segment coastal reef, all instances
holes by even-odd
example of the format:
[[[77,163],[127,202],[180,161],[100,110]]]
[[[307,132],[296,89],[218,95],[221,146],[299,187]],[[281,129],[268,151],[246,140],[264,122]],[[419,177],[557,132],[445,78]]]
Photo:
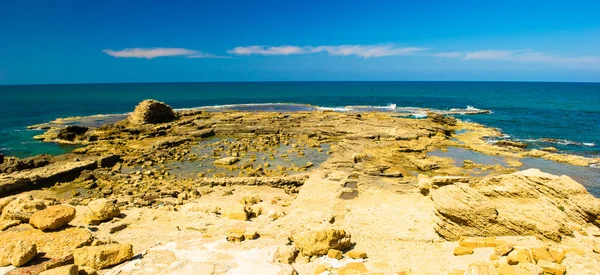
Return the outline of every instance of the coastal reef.
[[[46,130],[37,140],[76,145],[72,152],[58,156],[42,155],[21,159],[0,155],[0,273],[13,274],[380,274],[600,274],[600,202],[583,185],[567,175],[554,175],[523,165],[525,159],[535,158],[583,168],[599,164],[600,159],[562,154],[554,150],[538,150],[510,142],[489,143],[486,139],[502,135],[498,130],[431,111],[424,120],[388,112],[339,112],[318,110],[290,112],[207,111],[198,109],[175,111],[163,102],[145,100],[119,121],[86,123],[86,119],[69,119],[68,126],[57,123],[34,126]],[[459,151],[475,158],[457,160],[447,155]]]

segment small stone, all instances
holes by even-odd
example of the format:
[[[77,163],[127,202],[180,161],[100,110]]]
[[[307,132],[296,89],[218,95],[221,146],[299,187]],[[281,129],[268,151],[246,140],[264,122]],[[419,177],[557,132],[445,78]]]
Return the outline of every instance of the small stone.
[[[4,266],[11,265],[18,267],[23,266],[37,255],[37,248],[35,244],[27,241],[19,240],[4,245],[3,247],[0,247],[0,266]]]
[[[259,238],[259,234],[255,231],[257,230],[246,229],[248,230],[245,230],[244,235],[245,240],[254,240],[258,238]]]
[[[231,165],[240,161],[241,160],[237,157],[226,157],[214,161],[213,164],[218,165]]]
[[[245,230],[240,228],[233,228],[231,229],[230,229],[226,238],[227,241],[233,243],[241,242],[245,240],[245,235],[244,237]]]
[[[459,256],[473,254],[474,252],[473,248],[469,247],[465,247],[459,246],[454,249],[454,254],[455,256]]]
[[[329,249],[328,254],[327,252],[327,257],[340,260],[343,256],[343,252],[339,250],[333,249]]]
[[[519,250],[512,250],[507,256],[507,263],[510,265],[517,265],[519,262],[519,258],[518,253],[519,255]]]
[[[541,261],[538,261],[537,265],[543,269],[544,273],[544,274],[553,275],[564,275],[566,272],[566,268],[564,265],[551,262],[543,260],[539,260]]]
[[[59,229],[67,225],[70,221],[74,219],[76,212],[75,208],[73,207],[61,205],[56,205],[43,210],[37,212],[32,215],[29,222],[31,225],[41,230],[54,230]]]
[[[88,203],[88,207],[92,213],[85,216],[85,220],[88,224],[95,225],[99,224],[104,221],[106,221],[118,216],[120,212],[119,208],[112,202],[105,199],[98,199]]]
[[[133,258],[133,250],[131,244],[105,244],[107,245],[93,246],[88,246],[76,249],[73,251],[74,259],[74,263],[79,266],[84,266],[96,269],[101,269],[107,267],[116,265]]]
[[[347,256],[353,259],[362,259],[367,258],[367,253],[362,251],[353,250],[348,252],[347,251]]]
[[[79,272],[77,265],[70,264],[72,265],[68,265],[54,268],[39,273],[39,275],[77,275]]]
[[[240,202],[240,203],[246,205],[253,205],[258,203],[262,201],[260,197],[256,196],[244,196]]]
[[[459,245],[462,247],[476,248],[477,246],[477,240],[473,238],[467,238],[469,237],[465,238],[464,238],[459,241]]]
[[[275,262],[285,264],[290,264],[294,262],[298,254],[298,250],[295,247],[291,246],[281,246],[276,249],[276,250],[274,254],[273,262]]]
[[[565,257],[565,254],[562,249],[554,248],[549,248],[548,250],[550,254],[554,260],[554,262],[561,264],[563,261]]]
[[[223,211],[223,216],[229,219],[236,220],[246,221],[249,217],[249,213],[248,209],[244,206],[239,205],[235,205]]]

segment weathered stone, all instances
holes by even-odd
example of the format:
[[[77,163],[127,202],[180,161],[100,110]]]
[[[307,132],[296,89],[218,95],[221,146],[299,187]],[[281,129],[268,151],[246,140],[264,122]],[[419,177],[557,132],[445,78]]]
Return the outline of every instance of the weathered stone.
[[[295,245],[304,256],[314,256],[325,255],[330,249],[345,250],[351,246],[351,238],[350,234],[343,230],[335,229],[325,229],[319,230],[306,231],[292,236],[292,239]]]
[[[70,141],[74,141],[77,137],[82,135],[86,133],[88,131],[88,127],[73,125],[69,125],[71,126],[67,126],[59,131],[57,135],[57,138],[63,140]]]
[[[237,157],[226,157],[214,161],[213,163],[216,165],[231,165],[239,161],[240,159]]]
[[[98,199],[88,203],[88,207],[92,213],[85,216],[85,219],[88,224],[96,225],[104,221],[106,221],[118,216],[120,213],[119,209],[113,202],[106,199]]]
[[[22,266],[28,262],[37,255],[37,250],[35,244],[28,241],[19,240],[15,241],[0,246],[0,266],[12,265],[16,267]]]
[[[79,274],[79,271],[77,265],[71,264],[72,265],[67,265],[54,268],[39,273],[39,275],[75,275]]]
[[[45,258],[60,259],[72,254],[75,248],[85,245],[89,245],[92,241],[92,234],[85,228],[72,227],[57,231],[44,232],[34,228],[28,224],[22,224],[11,230],[0,232],[0,246],[6,245],[14,241],[25,240],[35,244],[38,252],[43,253]]]
[[[36,212],[45,209],[46,205],[41,200],[37,200],[33,199],[30,195],[25,195],[17,198],[4,207],[2,214],[2,219],[9,220],[18,220],[22,222],[29,222],[30,217]]]
[[[454,253],[455,256],[459,256],[472,254],[474,253],[474,249],[470,247],[464,247],[460,246],[455,248],[453,253]]]
[[[254,240],[260,237],[256,230],[250,229],[246,229],[244,233],[244,236],[245,240]]]
[[[367,257],[367,253],[362,251],[352,250],[346,253],[347,256],[353,259],[363,259]]]
[[[563,261],[565,257],[565,254],[563,250],[562,249],[554,248],[549,248],[548,250],[550,254],[554,260],[553,262],[555,262],[561,264]]]
[[[291,246],[281,246],[276,249],[276,250],[274,254],[273,262],[275,262],[285,264],[290,264],[294,262],[298,254],[298,250],[295,247]]]
[[[528,147],[527,144],[525,144],[521,142],[512,141],[508,140],[502,140],[497,142],[496,141],[495,145],[505,147],[514,147],[522,149],[524,149]]]
[[[17,225],[21,224],[21,221],[19,220],[4,220],[0,219],[0,231],[3,231],[11,227],[17,226]]]
[[[430,120],[436,123],[442,124],[444,125],[455,126],[457,122],[457,120],[453,117],[431,112],[430,111],[427,115]]]
[[[340,260],[343,256],[343,252],[339,250],[333,249],[329,249],[329,251],[327,253],[327,257]]]
[[[513,250],[513,246],[509,244],[506,244],[502,245],[495,247],[494,251],[495,255],[501,256],[505,256]]]
[[[29,221],[30,224],[35,227],[42,230],[55,230],[61,228],[66,225],[72,220],[74,219],[76,213],[75,208],[68,206],[60,205],[52,206],[45,209],[37,212],[32,215]]]
[[[4,207],[5,207],[12,201],[17,198],[15,196],[12,196],[8,197],[0,198],[0,215],[3,211]]]
[[[88,246],[79,248],[74,251],[74,261],[76,265],[90,267],[96,269],[100,269],[119,264],[133,257],[133,252],[132,245],[128,244],[106,244],[108,245],[94,246],[96,247]]]
[[[182,206],[181,209],[182,212],[200,212],[210,214],[215,214],[219,212],[220,211],[219,207],[212,204],[204,203],[187,203]]]
[[[258,196],[244,196],[240,202],[242,204],[249,205],[253,205],[258,203],[262,201],[260,197]]]
[[[244,241],[246,239],[245,238],[244,234],[245,230],[241,228],[233,228],[228,231],[228,236],[227,234],[226,240],[229,242],[235,243]]]
[[[435,213],[438,216],[436,230],[440,235],[449,240],[456,240],[463,236],[486,236],[531,235],[550,240],[559,241],[562,236],[569,236],[573,234],[569,224],[584,224],[593,220],[600,214],[600,201],[590,195],[584,187],[566,176],[556,176],[544,173],[536,169],[530,169],[510,174],[494,176],[479,179],[473,179],[467,184],[455,184],[442,186],[438,189],[431,189],[431,197],[434,203]],[[558,201],[568,210],[563,211],[556,207]],[[546,217],[543,219],[534,219],[530,217]]]
[[[136,106],[134,111],[128,118],[128,122],[134,125],[139,125],[151,123],[159,123],[168,122],[174,120],[176,116],[171,107],[165,103],[156,101],[156,100],[149,99],[143,101]]]
[[[544,270],[544,274],[553,275],[564,275],[566,272],[566,267],[563,265],[544,260],[540,260],[537,264],[539,266]]]
[[[438,164],[433,161],[426,159],[414,159],[410,161],[420,170],[423,171],[428,171],[439,168]]]
[[[313,273],[315,275],[319,275],[328,270],[329,269],[328,266],[324,265],[325,264],[321,264],[319,265],[315,268],[315,269]]]
[[[98,167],[105,168],[109,168],[114,166],[118,163],[122,161],[121,157],[120,155],[116,155],[112,154],[114,155],[108,155],[100,157],[97,161],[97,163]]]

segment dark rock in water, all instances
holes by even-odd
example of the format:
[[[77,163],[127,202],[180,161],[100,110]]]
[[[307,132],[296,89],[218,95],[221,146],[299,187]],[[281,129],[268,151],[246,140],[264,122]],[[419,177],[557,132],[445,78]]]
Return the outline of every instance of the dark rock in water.
[[[519,142],[507,140],[503,140],[495,143],[495,145],[505,147],[514,147],[524,149],[528,147],[527,144],[526,144]]]
[[[445,116],[441,114],[433,113],[428,113],[428,116],[433,122],[445,125],[454,126],[456,125],[457,121],[454,117],[449,116]]]
[[[39,155],[23,159],[9,158],[7,159],[0,164],[0,172],[5,173],[11,173],[21,171],[21,170],[32,169],[45,166],[51,162],[52,156],[45,154],[41,154]]]
[[[128,121],[132,124],[137,125],[152,123],[159,123],[168,122],[174,120],[176,116],[172,108],[168,105],[162,102],[157,101],[155,100],[149,99],[143,101],[137,105],[133,113],[128,117]]]
[[[60,140],[74,141],[76,137],[84,134],[88,131],[88,127],[78,126],[68,126],[60,130],[57,136]]]
[[[4,161],[4,155],[2,154],[0,154],[0,163],[1,165]]]

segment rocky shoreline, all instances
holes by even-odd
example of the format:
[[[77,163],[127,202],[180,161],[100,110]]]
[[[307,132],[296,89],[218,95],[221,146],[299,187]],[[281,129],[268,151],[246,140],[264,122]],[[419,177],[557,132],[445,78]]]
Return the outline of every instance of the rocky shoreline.
[[[490,144],[484,139],[501,134],[496,130],[431,112],[428,119],[416,120],[385,112],[347,112],[313,111],[284,113],[231,111],[211,112],[200,110],[174,111],[164,103],[148,100],[143,102],[124,120],[92,127],[54,124],[41,127],[48,131],[35,138],[46,141],[81,145],[71,153],[58,156],[42,155],[25,159],[0,157],[0,267],[0,271],[9,274],[283,274],[594,274],[600,273],[600,200],[589,194],[583,186],[567,176],[553,175],[533,169],[520,171],[520,158],[533,157],[579,166],[597,165],[600,160],[557,153],[552,150],[529,150],[517,143]],[[474,159],[457,164],[452,159],[428,155],[433,150],[446,150],[450,147],[458,147],[496,157],[509,165],[478,163]]]

